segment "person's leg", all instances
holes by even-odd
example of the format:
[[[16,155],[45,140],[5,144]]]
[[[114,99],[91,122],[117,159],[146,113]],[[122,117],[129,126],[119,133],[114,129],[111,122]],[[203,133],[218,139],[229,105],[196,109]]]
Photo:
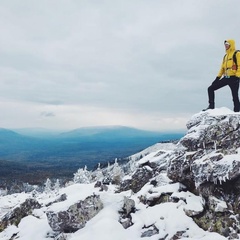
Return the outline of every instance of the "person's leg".
[[[231,90],[232,94],[233,101],[234,105],[234,112],[239,112],[240,110],[240,105],[238,93],[239,87],[239,78],[238,78],[234,77],[236,78],[231,78],[229,82],[229,86]]]
[[[216,82],[216,81],[213,82],[211,86],[208,87],[208,93],[209,105],[207,109],[205,110],[210,109],[214,109],[215,107],[215,91],[227,85],[228,85],[229,81],[229,78],[225,78],[225,77],[220,80]]]

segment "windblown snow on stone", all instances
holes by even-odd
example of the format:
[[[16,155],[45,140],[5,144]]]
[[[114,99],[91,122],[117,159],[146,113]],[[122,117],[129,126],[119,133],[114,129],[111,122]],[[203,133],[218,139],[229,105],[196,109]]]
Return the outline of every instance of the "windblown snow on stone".
[[[165,143],[158,143],[144,150],[129,157],[128,162],[122,165],[116,159],[114,164],[104,168],[99,167],[94,172],[88,171],[86,167],[77,171],[74,175],[73,181],[66,186],[54,191],[46,191],[42,193],[25,193],[0,196],[0,240],[26,240],[30,239],[43,240],[53,239],[58,240],[124,240],[128,239],[135,240],[145,239],[158,240],[191,239],[212,240],[240,239],[240,156],[239,152],[240,142],[240,115],[224,108],[197,113],[187,122],[187,134],[177,142]],[[24,202],[33,202],[27,214],[18,214],[19,210],[24,206]]]

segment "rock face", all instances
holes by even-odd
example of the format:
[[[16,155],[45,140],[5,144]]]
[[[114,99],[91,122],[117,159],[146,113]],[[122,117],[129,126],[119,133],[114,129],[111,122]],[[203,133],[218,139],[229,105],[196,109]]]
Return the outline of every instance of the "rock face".
[[[229,237],[235,232],[240,232],[239,221],[239,217],[240,211],[239,207],[240,189],[240,156],[238,152],[240,145],[240,115],[232,113],[221,115],[216,114],[214,110],[210,111],[202,112],[193,116],[187,124],[188,133],[179,141],[178,146],[173,152],[167,171],[168,177],[174,181],[182,183],[191,191],[204,197],[205,201],[205,211],[201,214],[194,217],[195,222],[204,229],[217,232],[224,236]],[[232,214],[236,216],[234,220]]]
[[[135,193],[139,191],[153,176],[153,170],[149,167],[144,166],[143,168],[139,168],[133,175],[132,178],[125,181],[121,183],[120,190],[121,191],[125,191],[130,189]]]
[[[0,222],[0,230],[5,228],[9,225],[12,224],[17,226],[21,220],[23,218],[31,214],[34,209],[38,209],[42,207],[41,206],[35,199],[28,198],[30,199],[28,199],[10,212],[5,215]]]
[[[95,195],[94,195],[87,197],[84,201],[80,201],[74,204],[67,209],[69,210],[57,212],[50,211],[46,213],[50,227],[54,230],[52,231],[66,232],[64,233],[74,232],[84,227],[87,221],[94,217],[103,207],[103,204],[99,196]]]
[[[240,207],[239,203],[240,195],[240,154],[238,154],[238,149],[240,152],[240,114],[229,112],[225,114],[217,114],[216,110],[201,112],[193,116],[187,123],[187,134],[177,143],[168,147],[168,149],[157,150],[145,155],[137,162],[137,166],[125,180],[119,183],[118,192],[122,192],[130,190],[137,195],[140,202],[146,206],[153,207],[162,203],[167,203],[171,202],[178,203],[183,209],[186,215],[191,218],[204,230],[216,232],[230,239],[237,239],[240,232]],[[53,212],[47,212],[49,224],[54,231],[59,232],[74,232],[85,226],[86,222],[97,214],[104,207],[99,196],[94,195],[69,207],[67,211]],[[119,212],[119,221],[122,225],[124,229],[130,229],[134,222],[133,216],[137,211],[134,200],[125,197],[122,208]],[[161,232],[158,224],[152,223],[142,228],[141,238],[150,237]],[[187,235],[187,230],[177,232],[170,239],[178,239]],[[100,182],[96,183],[95,187],[105,186],[106,182],[103,179],[103,184]],[[172,188],[164,188],[164,184],[171,184]],[[162,239],[166,239],[167,234],[161,233],[163,237]],[[193,201],[196,203],[193,206],[189,203]]]
[[[240,146],[240,115],[236,114],[220,115],[211,115],[208,111],[194,115],[187,124],[188,131],[186,135],[180,140],[178,144],[180,148],[176,150],[168,167],[168,176],[175,181],[181,182],[192,188],[208,182],[221,184],[222,182],[231,181],[240,177],[240,159],[237,150]]]
[[[126,197],[124,197],[124,202],[123,207],[119,212],[120,216],[119,221],[125,229],[133,225],[132,220],[131,213],[135,212],[136,211],[135,207],[135,203],[134,200],[130,199]]]
[[[240,114],[231,112],[221,113],[217,109],[195,114],[187,123],[187,134],[177,142],[165,143],[159,143],[130,157],[128,163],[117,166],[116,176],[120,176],[117,181],[113,181],[113,175],[109,169],[105,169],[103,176],[100,180],[89,186],[81,185],[69,186],[59,198],[59,196],[53,201],[44,199],[42,211],[35,211],[35,218],[46,212],[47,220],[44,214],[44,219],[48,222],[53,231],[48,232],[48,236],[57,240],[62,240],[80,232],[75,232],[86,226],[91,234],[98,222],[98,218],[93,225],[86,223],[100,212],[103,207],[103,202],[107,209],[99,217],[110,215],[109,223],[116,220],[118,225],[129,234],[139,231],[137,239],[142,238],[152,238],[162,240],[187,239],[193,236],[192,229],[197,228],[196,224],[201,228],[209,232],[215,232],[211,236],[218,236],[209,239],[240,239],[240,130]],[[18,225],[22,218],[31,213],[33,209],[42,207],[37,201],[32,199],[27,199],[23,204],[6,214],[0,223],[0,231],[10,224]],[[14,236],[8,239],[18,239],[22,234],[17,230]],[[82,192],[88,196],[84,201],[81,195]],[[207,239],[204,232],[199,238]],[[58,209],[58,211],[46,211],[46,209]],[[67,202],[58,205],[62,200]],[[79,235],[73,239],[81,239]],[[100,195],[94,195],[95,191]],[[122,173],[126,175],[122,178]],[[89,191],[89,187],[94,189]],[[111,200],[114,204],[109,204]]]

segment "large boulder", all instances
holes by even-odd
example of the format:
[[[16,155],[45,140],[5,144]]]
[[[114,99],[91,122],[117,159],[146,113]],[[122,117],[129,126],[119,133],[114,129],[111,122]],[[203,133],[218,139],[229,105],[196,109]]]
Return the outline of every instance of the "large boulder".
[[[240,115],[234,113],[228,110],[225,115],[222,111],[219,115],[218,112],[213,110],[212,112],[201,112],[192,116],[186,125],[188,130],[187,134],[181,139],[180,143],[189,151],[195,151],[199,149],[219,149],[224,150],[223,152],[231,154],[236,149],[240,147]]]
[[[124,191],[131,190],[135,193],[136,193],[147,183],[148,183],[150,179],[154,176],[154,173],[152,168],[148,166],[144,166],[142,167],[137,169],[137,170],[133,175],[131,179],[128,179],[122,182],[120,186],[120,191]]]
[[[96,215],[98,214],[101,209],[103,209],[103,204],[101,200],[99,195],[94,195],[87,197],[84,201],[80,200],[80,201],[70,206],[67,210],[63,211],[56,212],[52,211],[49,211],[45,214],[47,214],[48,222],[53,231],[63,232],[67,233],[72,232],[74,232],[84,227],[87,221],[88,221]]]
[[[179,141],[178,146],[173,152],[168,165],[167,174],[169,178],[175,182],[183,183],[187,187],[189,191],[199,194],[205,199],[205,207],[203,212],[192,216],[194,220],[199,226],[205,230],[217,232],[226,237],[232,237],[229,239],[239,239],[234,236],[240,233],[239,221],[240,211],[239,205],[240,189],[239,185],[240,181],[240,155],[238,152],[240,148],[240,114],[224,109],[216,109],[196,114],[192,117],[187,124],[187,134]]]
[[[170,179],[181,182],[191,188],[195,186],[197,187],[204,183],[209,182],[215,183],[215,184],[233,180],[240,177],[240,156],[237,151],[240,146],[240,115],[229,112],[227,114],[219,115],[218,116],[217,111],[211,110],[213,111],[201,112],[193,116],[187,124],[188,131],[186,135],[179,141],[178,145],[184,148],[177,148],[168,166],[168,175]]]
[[[23,203],[16,207],[5,215],[4,216],[1,220],[0,223],[0,231],[4,229],[9,225],[15,225],[17,226],[21,220],[23,218],[31,214],[34,209],[38,209],[42,207],[41,206],[35,199],[29,198],[30,199],[26,199]]]
[[[125,229],[133,225],[132,220],[131,212],[132,213],[134,213],[136,210],[135,205],[135,201],[131,199],[124,196],[124,202],[123,206],[121,210],[119,210],[120,218],[119,216],[119,221]]]

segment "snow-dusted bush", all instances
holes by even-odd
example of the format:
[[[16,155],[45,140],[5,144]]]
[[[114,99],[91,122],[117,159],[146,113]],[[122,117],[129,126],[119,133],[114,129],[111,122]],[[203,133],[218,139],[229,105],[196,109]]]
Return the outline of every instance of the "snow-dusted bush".
[[[87,184],[91,182],[90,179],[91,181],[91,175],[89,171],[88,172],[86,165],[84,169],[81,168],[79,169],[78,170],[74,175],[74,180],[73,178],[74,183],[85,183]]]
[[[58,178],[55,183],[53,188],[56,193],[58,193],[60,189],[60,183]]]
[[[129,163],[128,161],[129,171],[130,173],[134,173],[135,172],[137,168],[137,164],[135,159],[134,158],[130,158]]]
[[[97,181],[102,181],[104,177],[102,170],[100,167],[100,163],[99,162],[97,170],[94,172],[94,180]]]
[[[114,184],[119,184],[121,182],[124,175],[124,173],[120,165],[118,163],[116,158],[115,161],[115,162],[112,169],[111,177]]]
[[[48,177],[44,185],[45,186],[44,191],[44,192],[49,193],[52,191],[52,183],[50,179]]]

